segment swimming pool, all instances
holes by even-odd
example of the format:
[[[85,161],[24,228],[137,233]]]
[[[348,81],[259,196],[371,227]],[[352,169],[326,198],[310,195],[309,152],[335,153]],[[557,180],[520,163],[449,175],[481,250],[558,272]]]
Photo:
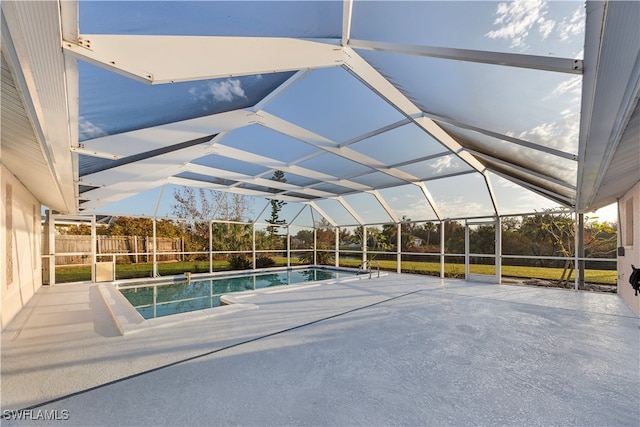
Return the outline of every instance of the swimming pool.
[[[145,319],[155,318],[180,313],[206,309],[221,306],[220,296],[231,293],[277,286],[284,286],[299,283],[342,278],[355,276],[358,272],[310,268],[308,269],[292,270],[236,276],[185,280],[177,282],[173,281],[164,283],[123,286],[117,288]]]

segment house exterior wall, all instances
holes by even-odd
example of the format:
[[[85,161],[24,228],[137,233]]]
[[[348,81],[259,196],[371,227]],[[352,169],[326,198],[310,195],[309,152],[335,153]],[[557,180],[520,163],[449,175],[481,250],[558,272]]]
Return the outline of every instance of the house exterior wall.
[[[636,314],[640,314],[640,293],[637,297],[629,282],[629,277],[632,271],[631,264],[640,269],[640,181],[618,201],[618,207],[619,214],[618,235],[618,246],[624,248],[624,255],[618,254],[618,293]]]
[[[4,165],[0,165],[0,189],[2,201],[0,211],[0,282],[0,327],[3,331],[11,321],[33,296],[42,285],[41,260],[41,204]]]

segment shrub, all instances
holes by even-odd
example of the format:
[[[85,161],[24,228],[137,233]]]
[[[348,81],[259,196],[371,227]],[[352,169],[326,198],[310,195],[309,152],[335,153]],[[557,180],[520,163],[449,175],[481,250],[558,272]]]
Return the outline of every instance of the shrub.
[[[229,258],[229,265],[232,270],[240,270],[251,269],[252,267],[252,261],[249,259],[243,256],[233,256]]]
[[[256,260],[256,268],[264,268],[271,267],[275,266],[275,262],[272,258],[264,256],[259,256]]]
[[[316,251],[316,263],[319,265],[327,265],[333,263],[333,257],[330,252],[322,251]],[[299,256],[299,260],[304,264],[313,264],[314,259],[313,252],[305,252]]]

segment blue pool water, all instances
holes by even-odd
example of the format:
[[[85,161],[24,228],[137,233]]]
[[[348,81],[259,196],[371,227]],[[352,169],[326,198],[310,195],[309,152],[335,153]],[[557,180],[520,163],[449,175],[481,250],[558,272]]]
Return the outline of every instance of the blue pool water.
[[[356,272],[319,269],[304,269],[239,276],[201,279],[193,279],[189,282],[185,281],[121,287],[118,289],[145,319],[165,316],[185,312],[200,310],[220,306],[220,297],[225,294],[276,286],[284,286],[297,283],[317,281],[355,276]]]

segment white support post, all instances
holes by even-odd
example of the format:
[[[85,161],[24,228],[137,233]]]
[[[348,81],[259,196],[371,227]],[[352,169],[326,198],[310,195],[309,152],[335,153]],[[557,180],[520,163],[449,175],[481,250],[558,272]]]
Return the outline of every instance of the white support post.
[[[96,216],[92,214],[91,219],[91,277],[91,282],[94,283],[96,282],[96,267],[97,257],[96,250],[97,246],[96,223]]]
[[[55,285],[56,261],[56,252],[55,248],[56,246],[55,239],[56,241],[55,224],[55,218],[51,209],[47,210],[49,226],[48,229],[48,240],[49,246],[48,250],[49,256],[48,260],[49,262],[49,285],[51,286]]]
[[[314,226],[313,233],[313,264],[316,265],[317,265],[317,234],[316,229]]]
[[[578,261],[576,269],[576,274],[578,277],[578,289],[581,284],[584,289],[585,276],[585,260],[584,231],[584,214],[579,212],[578,217],[578,242],[577,249]]]
[[[291,265],[290,261],[291,255],[291,241],[290,228],[288,225],[286,228],[287,232],[286,237],[286,243],[287,263],[288,269]]]
[[[579,287],[579,270],[580,254],[579,252],[581,232],[580,231],[580,215],[576,210],[574,213],[574,290],[578,291]]]
[[[498,215],[495,224],[495,235],[496,233],[495,242],[495,266],[497,283],[501,285],[502,265],[502,226],[501,219]]]
[[[209,273],[212,274],[213,272],[213,243],[212,228],[213,221],[209,221]]]
[[[444,221],[440,221],[440,276],[441,278],[445,278],[445,228],[445,222]]]
[[[401,272],[402,261],[401,248],[402,241],[401,230],[401,223],[397,223],[397,239],[396,243],[397,249],[396,253],[397,265],[397,273],[400,274]]]
[[[156,224],[156,220],[155,215],[152,221],[153,229],[153,243],[152,247],[153,253],[153,268],[152,277],[157,277],[159,276],[158,272],[157,259],[157,237]]]
[[[361,244],[362,252],[362,266],[364,267],[366,266],[367,258],[367,230],[365,225],[361,225],[362,229],[362,240]]]
[[[252,269],[255,270],[256,268],[256,227],[255,223],[252,223]]]
[[[339,267],[339,254],[340,234],[340,229],[339,227],[335,227],[335,238],[334,236],[335,242],[335,250],[334,248],[335,254],[335,267]]]
[[[469,225],[468,225],[465,220],[465,280],[469,280],[470,272],[470,248],[469,235],[470,237],[469,229]]]

